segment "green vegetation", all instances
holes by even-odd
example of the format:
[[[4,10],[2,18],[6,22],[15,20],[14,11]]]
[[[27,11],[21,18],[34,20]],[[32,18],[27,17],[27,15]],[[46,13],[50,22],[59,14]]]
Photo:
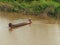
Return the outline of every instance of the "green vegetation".
[[[15,12],[17,12],[21,13],[21,12],[27,15],[27,14],[30,15],[41,15],[39,14],[44,13],[45,10],[48,9],[46,12],[48,15],[49,16],[50,16],[54,17],[59,16],[60,12],[60,0],[0,0],[0,11]]]

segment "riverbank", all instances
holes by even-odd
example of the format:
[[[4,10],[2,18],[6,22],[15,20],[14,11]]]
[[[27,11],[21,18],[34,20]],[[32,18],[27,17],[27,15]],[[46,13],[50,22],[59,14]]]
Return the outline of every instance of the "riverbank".
[[[59,14],[60,14],[59,11],[60,13],[60,3],[57,3],[60,1],[56,2],[58,1],[48,0],[37,0],[39,1],[33,0],[28,1],[26,0],[22,1],[22,0],[21,1],[17,0],[1,0],[0,3],[0,11],[7,12],[14,12],[12,13],[16,12],[19,13],[23,13],[27,15],[41,15],[39,14],[44,13],[48,14],[48,16],[56,17],[58,13]],[[58,15],[58,16],[59,16],[60,15]]]
[[[55,24],[56,22],[57,21],[58,22],[56,19],[48,17],[37,16],[33,15],[26,15],[19,13],[7,12],[0,12],[0,17],[5,18],[6,18],[13,21],[14,20],[23,19],[27,19],[31,18],[33,21],[36,20],[43,22],[41,23],[51,24]],[[60,22],[59,21],[59,23],[60,23]]]

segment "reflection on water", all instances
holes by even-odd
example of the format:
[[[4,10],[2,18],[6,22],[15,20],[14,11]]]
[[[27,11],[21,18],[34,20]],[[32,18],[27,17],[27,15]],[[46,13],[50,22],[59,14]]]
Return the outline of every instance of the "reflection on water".
[[[34,22],[30,25],[32,26],[28,25],[21,27],[13,29],[14,30],[10,32],[9,30],[8,23],[13,21],[14,22],[16,22],[12,20],[11,18],[11,20],[5,16],[5,17],[2,15],[0,15],[0,45],[60,45],[59,41],[60,43],[60,27],[57,23],[55,24],[45,24],[38,20],[36,21],[32,21]],[[15,19],[14,16],[13,18]],[[19,21],[21,21],[20,19]],[[18,19],[19,19],[19,18],[18,17]]]

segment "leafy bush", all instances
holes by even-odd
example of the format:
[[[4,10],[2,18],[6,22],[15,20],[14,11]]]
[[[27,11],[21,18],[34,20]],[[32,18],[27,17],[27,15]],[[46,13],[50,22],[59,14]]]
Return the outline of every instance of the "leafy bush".
[[[50,9],[47,14],[49,15],[47,16],[57,17],[55,16],[60,14],[60,0],[0,0],[0,11],[4,11],[15,12],[22,12],[29,15],[31,14],[34,15],[40,15],[40,13],[44,12],[46,8],[49,8],[49,6],[53,6],[54,7]],[[59,3],[58,4],[58,2],[59,2]]]

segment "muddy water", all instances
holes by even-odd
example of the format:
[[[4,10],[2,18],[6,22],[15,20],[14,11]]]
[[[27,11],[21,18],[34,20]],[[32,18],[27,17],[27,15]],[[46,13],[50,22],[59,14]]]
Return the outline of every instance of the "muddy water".
[[[13,29],[12,30],[14,31],[9,31],[9,27],[8,26],[9,22],[15,22],[13,23],[24,22],[22,20],[24,17],[20,17],[21,15],[20,14],[18,15],[10,13],[2,13],[1,11],[0,16],[0,45],[60,45],[60,27],[57,23],[53,24],[46,24],[44,23],[40,20],[35,20],[31,21],[34,22],[30,25],[28,25],[20,27]],[[29,18],[27,17],[25,15],[25,18]],[[15,15],[15,17],[13,16],[11,15]],[[7,16],[6,17],[6,15],[7,15]],[[19,15],[20,15],[20,16],[19,17]],[[17,20],[19,21],[16,21]]]

